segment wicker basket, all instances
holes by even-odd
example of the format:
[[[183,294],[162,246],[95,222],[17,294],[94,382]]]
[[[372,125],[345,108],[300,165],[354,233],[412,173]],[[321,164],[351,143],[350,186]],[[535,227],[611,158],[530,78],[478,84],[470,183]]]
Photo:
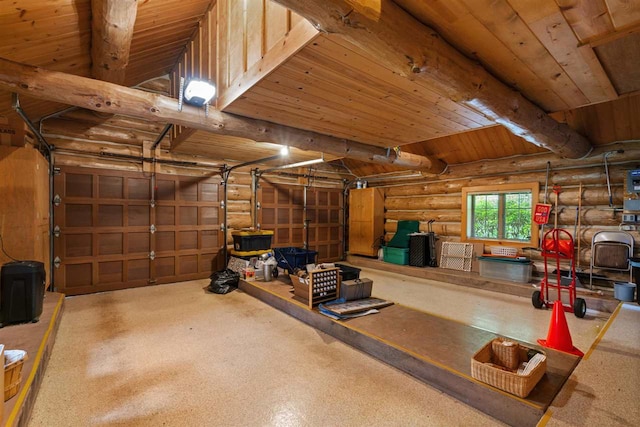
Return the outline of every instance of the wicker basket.
[[[5,350],[4,381],[5,386],[4,391],[4,401],[7,401],[17,394],[20,388],[22,380],[22,368],[27,356],[26,351],[22,350]]]
[[[520,358],[519,343],[501,338],[497,338],[491,342],[492,356],[492,363],[505,367],[511,370],[516,370],[520,364]]]
[[[535,368],[527,375],[520,375],[505,368],[501,369],[491,364],[496,362],[494,361],[492,348],[493,341],[488,343],[477,352],[473,356],[471,360],[471,373],[473,378],[510,393],[523,398],[527,397],[546,372],[546,358]],[[519,356],[519,360],[526,361],[529,348],[520,345],[518,346]]]
[[[496,255],[508,257],[516,257],[518,252],[518,249],[513,247],[499,246],[491,246],[491,253],[492,255]]]

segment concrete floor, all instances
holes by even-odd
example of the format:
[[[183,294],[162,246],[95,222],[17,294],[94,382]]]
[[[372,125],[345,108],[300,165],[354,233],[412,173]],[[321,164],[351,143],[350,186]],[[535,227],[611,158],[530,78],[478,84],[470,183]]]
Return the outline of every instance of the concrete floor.
[[[34,410],[30,426],[157,425],[219,425],[230,426],[265,425],[287,426],[310,425],[500,425],[497,421],[476,410],[238,291],[224,296],[204,293],[208,280],[197,281],[68,298],[57,340]],[[609,326],[606,315],[588,310],[585,320],[566,315],[574,345],[588,353],[588,360],[582,361],[542,422],[563,425],[625,425],[638,419],[638,405],[628,406],[638,396],[640,364],[639,311],[626,304]],[[364,268],[360,276],[374,279],[374,295],[485,329],[531,342],[546,337],[551,311],[534,310],[529,299],[504,295]],[[588,352],[594,342],[602,338],[593,352]],[[619,390],[613,396],[610,379]],[[599,333],[608,328],[603,338]]]

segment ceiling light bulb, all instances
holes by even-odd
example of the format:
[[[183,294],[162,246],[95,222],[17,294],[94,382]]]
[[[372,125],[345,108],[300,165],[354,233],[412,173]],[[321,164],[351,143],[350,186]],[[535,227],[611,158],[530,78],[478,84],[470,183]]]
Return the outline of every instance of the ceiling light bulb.
[[[186,85],[184,92],[184,99],[187,103],[198,106],[201,106],[208,103],[214,96],[216,92],[215,85],[206,81],[198,80],[190,80]]]
[[[283,146],[280,150],[280,155],[283,156],[288,156],[289,152],[289,147],[287,146]]]

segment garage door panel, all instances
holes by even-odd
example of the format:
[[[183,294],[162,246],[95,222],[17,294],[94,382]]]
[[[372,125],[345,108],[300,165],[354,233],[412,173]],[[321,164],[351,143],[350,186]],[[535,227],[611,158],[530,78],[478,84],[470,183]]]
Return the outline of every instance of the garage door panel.
[[[150,226],[150,206],[146,204],[144,205],[129,205],[127,211],[127,226]]]
[[[82,234],[70,234],[64,235],[62,240],[64,248],[63,250],[64,258],[87,257],[92,255],[92,234],[88,233],[84,233]]]
[[[198,231],[180,231],[179,234],[179,250],[198,249]]]
[[[175,257],[171,256],[172,257],[159,257],[154,260],[155,264],[156,272],[156,277],[160,278],[165,277],[175,276],[176,274]]]
[[[124,281],[123,261],[107,261],[103,262],[98,262],[98,284],[102,285],[103,284],[119,283]]]
[[[64,197],[80,197],[91,198],[93,195],[93,175],[89,174],[71,173],[66,175]]]
[[[127,254],[148,254],[150,251],[150,232],[129,232],[127,238]]]
[[[156,206],[156,225],[160,226],[167,225],[175,225],[175,206]]]
[[[176,251],[175,242],[175,231],[157,231],[155,236],[156,240],[156,252]]]
[[[220,229],[220,178],[183,177],[174,175],[156,175],[155,204],[153,203],[149,178],[142,173],[115,170],[66,167],[60,167],[61,173],[54,178],[55,191],[62,199],[60,205],[55,207],[56,224],[60,226],[61,232],[54,245],[54,256],[60,257],[61,264],[54,273],[56,289],[71,295],[111,290],[206,277],[224,265],[219,257],[222,233]]]
[[[127,180],[128,200],[150,200],[150,183],[149,179],[143,178],[128,178]]]
[[[179,266],[180,274],[193,274],[198,273],[198,255],[192,255],[179,256]]]
[[[116,176],[98,176],[98,193],[100,198],[105,199],[124,199],[124,178]]]
[[[66,281],[66,287],[72,288],[74,287],[91,286],[92,282],[93,264],[91,263],[83,263],[81,264],[69,264],[64,266],[65,270],[64,274]]]
[[[220,244],[219,239],[219,234],[220,234],[218,230],[205,230],[200,232],[201,236],[201,244],[200,249],[213,249],[219,247]]]
[[[90,204],[78,204],[70,203],[65,205],[65,219],[64,227],[89,227],[93,226],[92,205]]]
[[[200,207],[200,219],[199,223],[202,225],[215,225],[219,224],[219,209],[216,207]]]
[[[98,215],[97,226],[102,227],[120,227],[124,225],[123,216],[123,212],[124,210],[122,205],[102,204],[98,204]]]
[[[179,209],[180,216],[179,225],[185,225],[189,226],[198,225],[198,206],[181,206]]]
[[[129,281],[148,280],[150,279],[150,263],[148,257],[144,259],[132,259],[127,262],[127,278]]]
[[[111,255],[118,254],[122,255],[124,253],[123,248],[123,233],[103,233],[98,235],[98,255]]]
[[[156,194],[156,200],[161,201],[172,201],[176,200],[175,193],[175,180],[170,180],[156,179],[156,186],[157,187]]]
[[[199,200],[203,202],[219,202],[219,189],[220,185],[216,183],[204,183],[200,185],[200,195]]]
[[[194,202],[198,201],[198,187],[197,182],[188,179],[179,181],[179,200],[183,201],[187,201]]]

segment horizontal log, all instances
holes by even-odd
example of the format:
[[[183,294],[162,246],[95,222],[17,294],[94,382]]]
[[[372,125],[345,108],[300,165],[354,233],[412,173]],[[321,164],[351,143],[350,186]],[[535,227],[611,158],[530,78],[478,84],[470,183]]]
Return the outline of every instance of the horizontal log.
[[[443,210],[419,211],[398,210],[396,211],[387,211],[385,214],[385,219],[390,220],[416,220],[424,222],[433,219],[438,222],[461,222],[461,212],[458,210],[449,210],[451,211]]]
[[[227,206],[227,211],[230,213],[251,213],[251,204],[249,201],[239,200],[241,201],[235,200],[229,200]]]
[[[230,211],[227,215],[227,221],[228,227],[236,229],[247,228],[252,226],[252,222],[251,215],[246,213],[232,213]]]
[[[104,113],[127,115],[155,122],[169,123],[219,134],[246,138],[254,140],[287,145],[305,150],[316,151],[321,148],[322,152],[341,157],[346,157],[368,162],[396,165],[439,174],[445,170],[447,164],[434,157],[430,157],[405,154],[398,156],[393,150],[389,154],[385,148],[290,127],[265,121],[238,116],[209,108],[207,115],[203,108],[185,105],[179,111],[177,99],[79,76],[48,70],[0,58],[0,88],[23,95],[80,107]]]
[[[44,137],[55,136],[84,140],[107,142],[141,146],[145,142],[154,141],[157,136],[153,134],[133,129],[127,129],[115,128],[107,126],[96,126],[89,123],[85,123],[72,120],[54,119],[50,119],[43,123],[42,133]]]
[[[133,156],[142,156],[142,147],[129,145],[99,142],[79,141],[70,139],[58,138],[47,138],[47,142],[54,146],[55,149],[59,151],[70,150],[95,155],[99,155],[104,152],[109,154]],[[194,162],[201,166],[208,168],[204,173],[209,173],[213,175],[219,175],[219,169],[221,165],[219,163],[211,162],[197,156],[178,153],[173,153],[166,150],[157,150],[156,159],[185,162]]]
[[[102,159],[92,156],[88,156],[60,153],[55,154],[55,162],[56,166],[73,166],[115,170],[128,171],[142,172],[142,164],[134,163],[127,161],[117,161],[113,159]]]
[[[621,211],[614,211],[608,208],[602,207],[601,208],[595,207],[584,208],[583,206],[580,213],[580,221],[582,226],[617,226],[622,222]],[[574,225],[578,216],[578,211],[577,207],[562,207],[558,209],[558,225],[564,227],[569,227]],[[554,220],[554,215],[552,211],[550,220],[550,224],[553,224]]]
[[[480,176],[492,174],[508,174],[514,171],[546,170],[548,162],[551,171],[577,167],[603,165],[603,154],[609,152],[613,153],[607,157],[610,163],[624,162],[630,159],[640,157],[640,141],[631,141],[600,146],[596,146],[588,156],[578,160],[566,159],[561,158],[554,154],[548,153],[514,157],[506,159],[484,160],[464,164],[450,165],[446,172],[439,176],[443,178],[458,177]]]
[[[545,171],[517,174],[512,174],[500,176],[458,179],[454,180],[432,181],[427,179],[423,182],[385,188],[386,197],[397,196],[404,196],[461,193],[463,187],[495,185],[530,182],[539,182],[542,195],[546,178]],[[549,194],[553,194],[551,190],[553,185],[570,186],[578,186],[580,182],[584,186],[595,185],[606,185],[606,176],[602,165],[551,172],[549,180]],[[610,179],[612,183],[619,185],[623,182],[628,168],[615,165],[610,168]]]
[[[228,200],[239,200],[250,201],[252,193],[250,187],[246,186],[233,186],[229,185],[227,191],[227,196]]]
[[[249,186],[252,184],[252,180],[251,175],[247,173],[233,172],[229,175],[228,181],[227,181],[229,185],[244,185]]]
[[[583,188],[582,193],[582,206],[588,206],[609,205],[609,200],[608,189],[604,186],[598,187]],[[558,195],[558,206],[574,205],[578,205],[579,188],[572,188],[563,190],[561,189]],[[623,202],[624,192],[622,184],[611,186],[613,202],[613,206],[621,206]],[[548,204],[555,204],[557,195],[550,190],[547,200]],[[539,196],[539,201],[541,204],[544,200],[544,190]]]
[[[92,111],[79,108],[68,112],[61,116],[63,118],[67,120],[72,120],[84,123],[88,123],[94,125],[103,125],[116,128],[131,129],[146,132],[152,134],[157,135],[163,130],[164,125],[132,117],[117,115],[99,115]],[[43,123],[45,123],[49,120],[44,120]]]
[[[428,210],[451,209],[461,209],[461,196],[418,196],[416,197],[407,197],[403,198],[397,197],[385,199],[385,209],[390,210]]]

